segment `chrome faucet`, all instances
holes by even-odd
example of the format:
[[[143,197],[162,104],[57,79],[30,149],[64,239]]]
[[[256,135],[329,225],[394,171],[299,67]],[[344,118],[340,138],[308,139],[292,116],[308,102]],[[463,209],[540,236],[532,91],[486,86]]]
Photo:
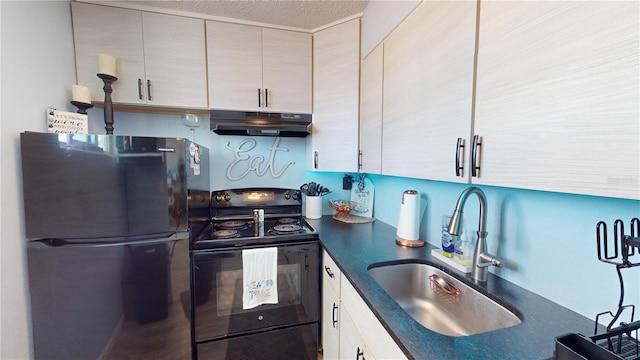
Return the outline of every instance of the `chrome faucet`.
[[[476,187],[471,187],[464,190],[459,197],[456,207],[452,215],[448,228],[449,233],[456,236],[461,234],[463,208],[468,197],[474,192],[477,196],[480,204],[479,217],[479,227],[477,233],[478,238],[475,247],[473,259],[473,265],[471,274],[473,279],[482,282],[486,282],[488,277],[488,266],[502,267],[500,260],[486,252],[486,238],[488,233],[486,231],[486,197],[482,190]]]

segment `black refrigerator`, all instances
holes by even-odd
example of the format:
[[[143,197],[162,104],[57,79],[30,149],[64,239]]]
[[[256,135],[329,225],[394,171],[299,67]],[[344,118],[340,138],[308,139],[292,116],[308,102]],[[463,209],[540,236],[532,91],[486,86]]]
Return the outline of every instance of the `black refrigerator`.
[[[210,196],[208,149],[181,138],[161,138],[103,135],[33,133],[21,133],[22,172],[27,248],[27,256],[35,359],[191,359],[191,319],[189,240],[190,222],[208,215],[208,206],[193,205],[190,199]],[[207,200],[196,203],[209,205]]]

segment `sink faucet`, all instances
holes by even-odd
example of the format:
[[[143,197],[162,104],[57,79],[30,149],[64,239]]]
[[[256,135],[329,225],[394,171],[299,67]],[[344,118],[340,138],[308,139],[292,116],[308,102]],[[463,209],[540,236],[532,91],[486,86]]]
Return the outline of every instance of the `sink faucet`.
[[[456,207],[452,215],[448,228],[448,232],[453,235],[461,235],[463,209],[466,201],[469,196],[474,193],[477,195],[480,204],[479,217],[479,225],[477,233],[478,236],[474,251],[472,272],[471,273],[473,279],[482,282],[486,282],[488,277],[488,266],[502,267],[500,260],[486,252],[486,238],[488,233],[486,231],[486,197],[482,190],[476,187],[471,187],[464,190],[459,197]]]

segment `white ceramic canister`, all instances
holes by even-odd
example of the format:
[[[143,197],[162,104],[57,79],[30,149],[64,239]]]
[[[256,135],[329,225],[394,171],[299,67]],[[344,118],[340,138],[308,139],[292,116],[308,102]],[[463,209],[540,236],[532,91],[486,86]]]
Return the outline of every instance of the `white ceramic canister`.
[[[409,240],[411,241],[419,239],[420,209],[420,197],[417,191],[413,190],[407,190],[403,192],[397,228],[397,238],[404,240]]]
[[[322,199],[324,198],[321,196],[305,196],[303,197],[305,213],[304,216],[309,219],[318,219],[322,218],[323,210]]]

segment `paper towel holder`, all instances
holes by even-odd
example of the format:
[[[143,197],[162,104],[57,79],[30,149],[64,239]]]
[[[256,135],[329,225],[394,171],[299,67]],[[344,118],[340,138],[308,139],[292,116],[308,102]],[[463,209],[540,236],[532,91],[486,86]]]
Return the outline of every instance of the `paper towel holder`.
[[[425,245],[424,241],[420,239],[414,240],[409,240],[396,237],[396,244],[397,244],[404,247],[409,247],[414,248],[421,247]]]
[[[413,190],[405,190],[402,195],[402,202],[398,226],[398,230],[396,236],[396,244],[405,247],[411,247],[413,248],[425,246],[425,241],[418,238],[420,213],[420,197],[417,191]],[[406,203],[405,196],[408,195],[414,197],[414,209],[407,208],[410,205]],[[413,215],[413,223],[414,224],[403,222],[409,215]],[[405,235],[403,238],[402,234],[407,234],[407,227],[412,227],[414,231],[409,231],[410,235]],[[412,239],[408,239],[405,237],[413,237]],[[409,213],[413,211],[413,214]]]

